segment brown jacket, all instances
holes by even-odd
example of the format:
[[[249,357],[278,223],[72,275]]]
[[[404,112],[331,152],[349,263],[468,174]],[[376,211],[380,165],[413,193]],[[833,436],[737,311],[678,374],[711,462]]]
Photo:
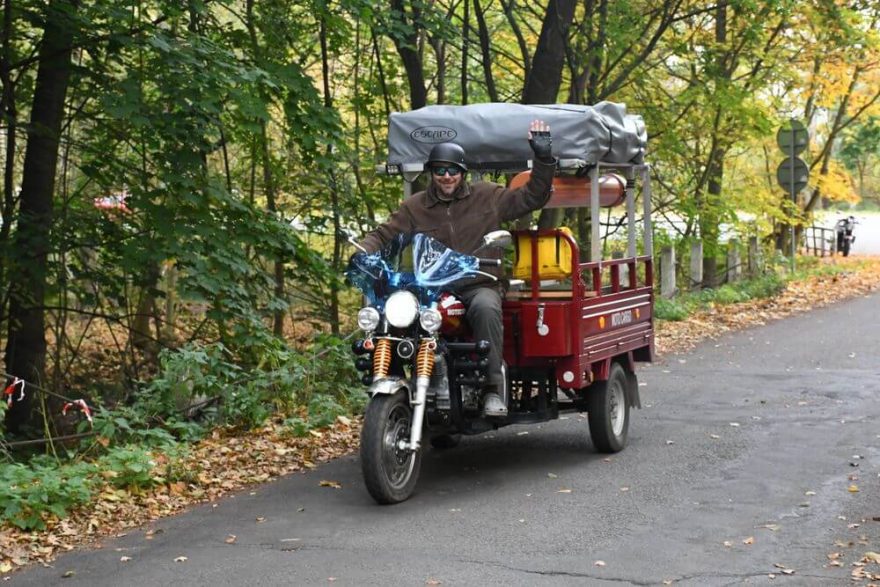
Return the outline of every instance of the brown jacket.
[[[450,248],[463,253],[472,253],[480,246],[483,235],[500,227],[502,222],[516,219],[531,211],[541,208],[549,199],[553,177],[556,165],[535,161],[529,182],[522,187],[512,190],[498,184],[487,182],[470,183],[463,181],[448,201],[438,199],[433,182],[428,189],[411,195],[387,221],[365,236],[361,244],[368,251],[375,252],[389,243],[397,234],[421,232],[438,240]]]

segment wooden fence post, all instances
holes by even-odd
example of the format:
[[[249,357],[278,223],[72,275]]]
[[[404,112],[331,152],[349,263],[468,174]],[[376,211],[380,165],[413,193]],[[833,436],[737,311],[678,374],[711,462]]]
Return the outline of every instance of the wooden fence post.
[[[757,277],[762,272],[758,236],[752,236],[749,238],[748,251],[748,263],[749,273],[752,278]]]
[[[690,262],[689,289],[693,291],[698,291],[702,288],[703,274],[703,245],[701,240],[697,240],[691,243],[690,254]]]
[[[739,281],[742,275],[741,257],[737,240],[731,240],[729,244],[727,260],[727,279],[728,283]]]
[[[674,297],[676,289],[675,269],[675,248],[667,246],[662,249],[661,254],[661,261],[660,265],[661,271],[661,296],[668,298]]]

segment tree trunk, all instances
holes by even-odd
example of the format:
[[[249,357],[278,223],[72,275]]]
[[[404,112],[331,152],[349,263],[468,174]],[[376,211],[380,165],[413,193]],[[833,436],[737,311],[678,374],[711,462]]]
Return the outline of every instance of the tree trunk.
[[[446,104],[446,41],[440,37],[434,37],[431,41],[431,45],[434,51],[437,66],[436,81],[436,104]]]
[[[331,200],[331,210],[333,226],[333,250],[332,267],[335,273],[341,271],[343,245],[340,204],[338,182],[333,167],[327,167],[328,183]],[[326,19],[322,16],[320,26],[320,40],[322,67],[324,107],[330,111],[333,107],[333,102],[329,78],[329,53],[327,39]],[[335,335],[340,334],[340,289],[337,280],[333,279],[330,283],[330,318],[331,332]],[[328,160],[332,159],[332,145],[328,145],[326,153]]]
[[[462,23],[462,39],[460,89],[462,105],[467,105],[469,97],[468,94],[468,75],[470,23],[469,9],[470,5],[470,0],[464,0],[464,9]]]
[[[51,228],[53,217],[53,201],[60,136],[64,114],[64,104],[70,78],[74,23],[69,16],[78,9],[79,0],[53,0],[49,5],[40,51],[22,179],[21,200],[13,249],[15,257],[14,271],[16,275],[10,298],[9,331],[5,360],[7,372],[39,385],[43,383],[46,355],[44,304]],[[29,393],[20,401],[13,403],[6,416],[7,430],[19,432],[31,417],[34,393]]]
[[[159,327],[155,336],[150,330],[151,322],[159,322],[158,317],[155,291],[159,285],[160,269],[158,262],[150,261],[146,269],[145,279],[136,284],[140,287],[140,294],[131,328],[131,342],[134,347],[148,353],[152,358],[158,350],[157,343]]]
[[[723,185],[724,162],[727,150],[721,135],[723,113],[720,105],[716,111],[715,122],[713,126],[712,146],[706,170],[707,186],[706,194],[701,203],[699,214],[700,235],[703,242],[704,257],[703,264],[703,286],[709,288],[716,287],[719,283],[717,269],[717,259],[720,234],[719,219],[717,211]],[[727,41],[727,2],[720,2],[716,8],[715,35],[718,51],[715,57],[720,78],[729,81],[731,75],[726,52],[722,49]]]
[[[549,2],[532,63],[532,69],[526,80],[523,96],[523,104],[548,104],[556,102],[561,84],[562,73],[565,62],[565,49],[567,36],[574,15],[576,0],[554,0]]]
[[[478,25],[478,29],[481,51],[481,61],[483,69],[487,92],[491,102],[498,102],[499,98],[495,85],[491,66],[492,62],[489,31],[487,27],[483,10],[478,0],[473,0]]]
[[[12,11],[11,0],[4,0],[3,30],[2,35],[2,53],[0,53],[0,84],[2,84],[2,95],[0,95],[0,113],[7,125],[6,132],[3,189],[3,205],[0,217],[0,247],[7,251],[16,200],[14,185],[17,127],[17,110],[15,100],[15,89],[13,84],[11,68],[12,54],[11,48],[12,38]],[[7,280],[6,275],[6,259],[0,259],[0,329],[5,323],[5,308]]]
[[[427,92],[421,58],[417,48],[420,28],[420,11],[414,8],[412,18],[408,22],[402,0],[391,0],[390,5],[391,10],[396,13],[401,23],[409,29],[404,38],[397,35],[390,35],[404,66],[410,90],[411,109],[416,109],[427,105]]]
[[[710,158],[708,173],[707,193],[702,203],[703,204],[699,219],[700,232],[703,243],[704,256],[703,263],[703,286],[707,288],[716,287],[719,283],[717,271],[717,257],[720,234],[718,217],[716,212],[722,189],[725,150],[721,147],[715,147]]]

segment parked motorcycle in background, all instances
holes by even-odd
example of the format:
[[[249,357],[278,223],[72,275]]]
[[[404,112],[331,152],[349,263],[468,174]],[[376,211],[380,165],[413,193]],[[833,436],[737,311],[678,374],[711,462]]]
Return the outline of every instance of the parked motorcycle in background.
[[[836,223],[836,250],[842,253],[844,257],[848,256],[855,240],[853,232],[856,221],[853,215],[840,220]]]

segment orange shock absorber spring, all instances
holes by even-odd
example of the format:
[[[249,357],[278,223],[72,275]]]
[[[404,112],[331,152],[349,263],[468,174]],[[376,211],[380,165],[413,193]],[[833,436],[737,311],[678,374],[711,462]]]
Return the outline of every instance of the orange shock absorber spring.
[[[419,377],[425,377],[430,378],[434,365],[434,351],[436,348],[436,342],[432,339],[421,339],[416,361],[416,375]]]
[[[387,377],[389,372],[392,355],[391,340],[383,338],[376,341],[373,357],[373,374],[374,380],[378,380]]]

